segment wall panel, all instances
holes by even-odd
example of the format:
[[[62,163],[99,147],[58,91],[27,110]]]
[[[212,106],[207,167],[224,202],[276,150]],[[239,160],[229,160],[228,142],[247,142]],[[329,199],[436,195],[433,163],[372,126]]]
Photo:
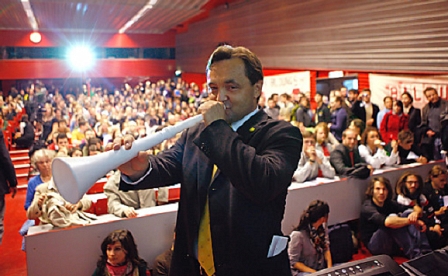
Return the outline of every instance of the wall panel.
[[[398,0],[376,1],[363,0],[355,1],[336,0],[332,1],[324,0],[246,0],[229,5],[228,9],[218,9],[212,10],[208,19],[190,25],[188,32],[176,35],[176,61],[183,71],[192,72],[203,72],[207,58],[219,42],[227,42],[233,45],[243,45],[251,49],[259,55],[265,67],[272,68],[306,68],[312,70],[343,70],[379,72],[426,73],[446,73],[448,69],[448,0],[430,0],[426,1],[410,0],[406,1]]]

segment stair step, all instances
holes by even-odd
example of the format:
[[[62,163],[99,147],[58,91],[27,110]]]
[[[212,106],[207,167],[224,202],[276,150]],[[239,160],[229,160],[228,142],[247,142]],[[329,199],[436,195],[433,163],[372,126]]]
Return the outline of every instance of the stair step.
[[[21,174],[27,174],[27,176],[30,170],[30,164],[16,164],[18,165],[14,165],[15,170],[16,174],[16,175]]]
[[[28,177],[28,173],[22,173],[20,174],[16,174],[17,179],[18,183],[18,185],[21,189],[21,186],[25,185],[26,187],[27,185],[29,180]]]
[[[18,157],[11,157],[11,159],[14,165],[27,164],[31,163],[30,162],[30,160],[28,156],[20,156]]]
[[[10,150],[9,153],[11,157],[11,158],[18,157],[28,157],[29,150]]]

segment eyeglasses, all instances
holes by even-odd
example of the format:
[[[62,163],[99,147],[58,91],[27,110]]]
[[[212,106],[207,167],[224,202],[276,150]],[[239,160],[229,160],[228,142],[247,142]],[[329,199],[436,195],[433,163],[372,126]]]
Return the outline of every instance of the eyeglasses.
[[[406,144],[411,144],[415,142],[413,140],[409,140],[404,143]]]

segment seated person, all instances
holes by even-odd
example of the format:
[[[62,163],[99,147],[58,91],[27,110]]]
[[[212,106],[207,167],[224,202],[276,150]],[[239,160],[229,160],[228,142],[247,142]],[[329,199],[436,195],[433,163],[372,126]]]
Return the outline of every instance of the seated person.
[[[67,135],[65,134],[67,133],[58,133],[55,140],[55,143],[50,144],[47,149],[51,149],[56,151],[57,152],[62,152],[68,155],[68,152],[70,147]]]
[[[405,164],[418,163],[426,164],[428,161],[422,154],[420,150],[414,143],[414,137],[413,133],[409,130],[402,130],[398,135],[398,150],[399,164],[401,165]],[[393,151],[392,144],[392,143],[386,145],[385,149],[389,152]]]
[[[170,274],[170,269],[173,251],[174,249],[174,238],[172,244],[170,248],[162,253],[162,254],[158,255],[154,261],[152,276],[169,276]],[[174,233],[174,237],[175,239],[175,235]]]
[[[361,208],[360,223],[360,229],[361,239],[364,244],[373,255],[385,254],[389,255],[393,255],[398,248],[401,248],[405,257],[411,259],[422,255],[431,251],[426,235],[419,233],[426,231],[426,224],[418,218],[422,214],[414,211],[405,217],[400,217],[400,213],[405,212],[409,207],[400,204],[393,200],[393,192],[389,180],[383,177],[374,177],[370,182],[366,191],[366,198]]]
[[[433,211],[436,217],[440,222],[442,230],[444,237],[448,237],[448,213],[447,211],[448,207],[444,205],[443,197],[447,195],[447,170],[440,165],[436,165],[429,171],[428,181],[424,184],[423,189],[423,193],[428,200],[430,209]]]
[[[353,119],[350,123],[348,127],[348,129],[351,129],[355,131],[357,136],[357,141],[360,142],[361,140],[361,136],[365,129],[365,123],[360,119]]]
[[[95,132],[91,129],[87,129],[85,132],[85,138],[84,138],[79,146],[83,151],[83,153],[85,149],[87,152],[86,145],[88,149],[88,146],[92,143],[89,143],[90,140],[94,138],[98,139],[100,140],[100,147],[101,145],[101,140],[99,138],[96,138],[96,136]],[[88,155],[83,155],[86,156]]]
[[[297,168],[293,176],[293,180],[300,183],[307,181],[316,179],[318,177],[324,177],[332,179],[335,175],[335,171],[328,160],[323,153],[315,148],[316,141],[314,136],[310,131],[306,131],[302,133],[303,141],[303,147],[300,160]]]
[[[96,154],[101,152],[103,151],[102,147],[102,143],[100,139],[96,137],[92,137],[88,139],[81,149],[82,149],[83,155],[84,156],[88,156],[95,155],[93,154],[90,153],[92,152],[96,152],[95,154]]]
[[[388,166],[398,164],[398,144],[395,140],[391,142],[392,151],[389,157],[383,147],[383,143],[380,138],[379,132],[376,128],[372,126],[368,126],[365,130],[362,136],[361,140],[361,144],[358,148],[360,155],[363,159],[375,169],[380,169],[383,165]]]
[[[321,122],[316,125],[314,133],[315,133],[316,141],[316,149],[317,149],[323,152],[324,156],[329,157],[331,152],[339,143],[338,141],[329,130],[327,123],[323,122]]]
[[[422,192],[423,188],[423,180],[421,176],[412,172],[405,172],[399,179],[396,184],[397,202],[408,207],[411,212],[416,206],[423,210],[423,219],[427,227],[426,234],[429,242],[433,250],[441,248],[446,245],[446,241],[443,236],[442,229],[440,222],[434,215],[434,208],[429,205],[429,201]]]
[[[73,130],[71,134],[71,136],[72,144],[75,146],[80,146],[81,144],[85,139],[85,133],[86,131],[89,127],[88,123],[83,119],[80,119],[78,123],[79,127]]]
[[[44,216],[48,215],[43,213],[44,207],[43,205],[45,204],[49,194],[53,196],[57,196],[58,201],[69,211],[73,213],[78,210],[83,211],[87,210],[91,207],[92,201],[84,195],[82,199],[78,203],[73,204],[67,201],[60,195],[52,179],[50,181],[37,186],[33,200],[30,206],[27,211],[27,215],[28,219],[38,219],[41,221],[45,221]]]
[[[291,271],[293,276],[299,276],[315,272],[322,269],[333,267],[326,224],[328,220],[329,210],[329,205],[323,201],[315,200],[308,207],[301,216],[298,226],[294,229],[290,235],[290,243],[288,249],[288,253],[290,261]]]
[[[16,148],[21,149],[28,149],[33,143],[35,139],[35,134],[33,125],[28,121],[28,115],[24,114],[21,119],[21,121],[19,125],[19,131],[14,134],[13,144],[14,143],[16,144]]]
[[[146,262],[138,254],[137,246],[131,233],[129,230],[115,230],[108,235],[103,241],[101,245],[101,250],[102,254],[97,262],[97,266],[92,276],[113,275],[151,276],[151,275]]]
[[[83,155],[82,150],[78,147],[74,147],[69,150],[68,155],[71,157],[82,157]]]
[[[156,193],[154,189],[137,190],[123,191],[119,190],[119,186],[121,173],[117,170],[108,180],[104,187],[104,192],[107,196],[108,212],[119,217],[126,217],[131,218],[137,216],[136,209],[156,206],[158,202],[160,205],[168,202],[168,187],[162,187],[158,189],[158,197],[156,200]]]
[[[367,164],[364,159],[360,156],[357,145],[356,137],[357,135],[354,131],[350,129],[346,129],[342,135],[342,143],[335,147],[335,149],[331,152],[330,157],[330,164],[334,167],[337,174],[343,176],[350,176],[358,178],[364,179],[369,177],[373,171],[373,167]]]
[[[56,153],[55,151],[43,148],[35,151],[32,155],[30,161],[31,165],[39,174],[31,178],[28,183],[27,187],[27,191],[24,209],[28,210],[34,198],[35,192],[37,186],[43,183],[50,181],[52,177],[51,165]]]

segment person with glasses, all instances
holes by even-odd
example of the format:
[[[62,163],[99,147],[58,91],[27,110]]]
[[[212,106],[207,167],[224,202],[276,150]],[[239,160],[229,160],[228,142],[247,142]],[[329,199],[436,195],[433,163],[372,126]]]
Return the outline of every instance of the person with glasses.
[[[372,178],[365,193],[366,197],[361,208],[360,223],[360,231],[361,239],[364,244],[373,255],[379,255],[383,254],[390,255],[396,255],[401,250],[405,257],[411,259],[422,255],[432,251],[426,237],[419,232],[426,232],[426,224],[420,219],[421,211],[413,211],[408,214],[403,214],[409,207],[399,203],[393,199],[393,192],[389,179],[380,176]]]
[[[430,205],[428,200],[423,193],[423,180],[421,176],[415,173],[408,171],[409,172],[404,172],[397,182],[395,187],[397,196],[396,201],[401,204],[409,207],[409,209],[403,213],[406,215],[414,211],[418,212],[423,211],[421,219],[424,221],[427,227],[426,231],[426,235],[431,247],[433,250],[441,248],[446,245],[446,240],[442,233],[443,229],[439,220],[435,217],[434,208]]]
[[[331,165],[327,157],[325,157],[324,153],[316,149],[316,140],[314,134],[308,131],[302,132],[303,142],[303,149],[300,160],[298,164],[298,167],[293,176],[293,180],[299,183],[316,179],[318,177],[323,177],[333,179],[335,175],[335,170]]]
[[[398,150],[399,162],[398,164],[402,165],[414,163],[418,163],[425,164],[428,162],[427,158],[423,156],[421,151],[414,143],[414,134],[409,130],[401,130],[398,135]],[[386,151],[390,153],[393,151],[392,142],[385,146]]]

